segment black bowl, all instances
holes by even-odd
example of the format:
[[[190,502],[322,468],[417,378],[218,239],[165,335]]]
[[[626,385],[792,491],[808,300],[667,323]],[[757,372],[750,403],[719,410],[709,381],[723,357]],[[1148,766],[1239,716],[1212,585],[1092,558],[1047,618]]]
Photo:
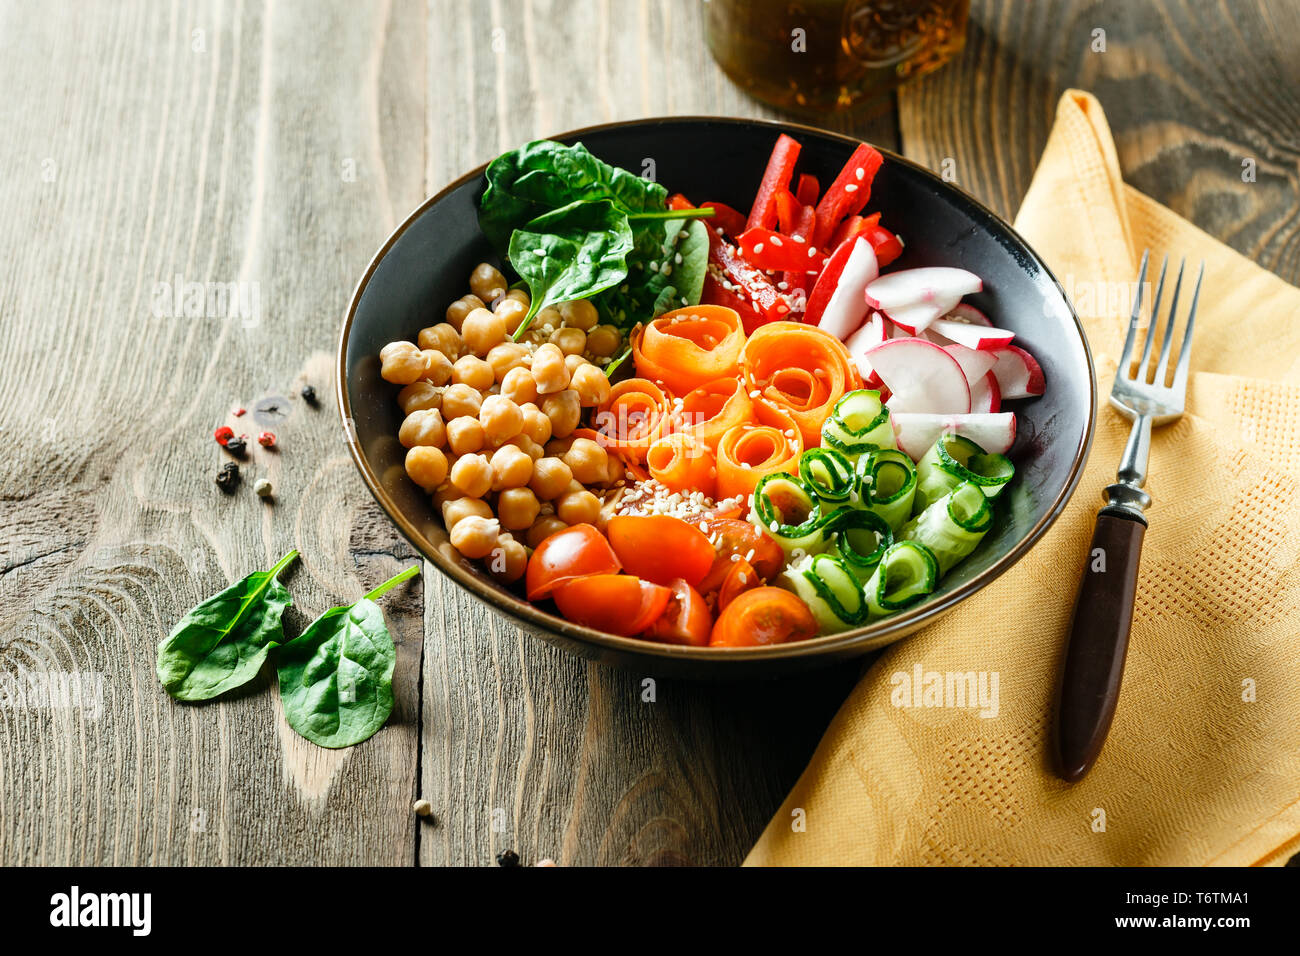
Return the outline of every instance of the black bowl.
[[[558,618],[497,583],[455,552],[428,497],[404,475],[404,450],[395,437],[401,420],[393,386],[380,379],[377,353],[388,341],[413,338],[419,329],[442,321],[446,306],[466,292],[469,273],[479,261],[498,261],[477,225],[476,208],[485,184],[480,166],[422,204],[384,243],[361,278],[349,306],[338,349],[338,397],[350,450],[369,490],[411,543],[446,575],[530,633],[590,659],[637,667],[644,672],[715,678],[765,676],[858,655],[904,637],[938,617],[1013,565],[1051,525],[1074,491],[1092,439],[1097,389],[1091,356],[1078,319],[1046,265],[1010,227],[964,193],[918,165],[882,149],[885,161],[875,180],[868,209],[882,212],[882,222],[903,236],[906,250],[896,266],[948,265],[966,268],[982,277],[985,291],[968,299],[1009,330],[1042,364],[1048,388],[1043,397],[1014,403],[1020,430],[1012,454],[1018,473],[998,500],[996,525],[976,551],[944,577],[937,591],[913,608],[864,628],[794,644],[749,649],[695,648],[664,645],[599,632]],[[721,118],[688,117],[635,121],[589,128],[553,137],[564,142],[580,141],[603,160],[653,178],[697,202],[715,199],[747,210],[777,135],[785,131],[803,143],[798,167],[828,184],[858,144],[851,138],[792,124]]]

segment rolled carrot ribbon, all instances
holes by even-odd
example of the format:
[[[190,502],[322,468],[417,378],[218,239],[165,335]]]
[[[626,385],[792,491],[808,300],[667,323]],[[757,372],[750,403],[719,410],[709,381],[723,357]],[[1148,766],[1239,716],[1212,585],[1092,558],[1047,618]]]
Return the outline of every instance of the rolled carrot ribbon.
[[[699,491],[711,499],[716,492],[717,472],[714,454],[707,445],[688,432],[676,432],[655,441],[648,449],[646,462],[650,475],[673,492],[688,493]]]
[[[726,306],[702,304],[668,312],[653,320],[633,338],[633,356],[639,376],[661,384],[677,395],[684,395],[696,387],[717,379],[738,374],[739,360],[746,340],[739,314]]]
[[[819,446],[821,427],[837,401],[847,392],[861,387],[861,379],[845,346],[833,335],[817,327],[793,322],[775,322],[761,326],[749,338],[742,353],[741,369],[746,388],[751,392],[758,391],[764,400],[785,410],[799,429],[806,447]]]
[[[617,452],[629,461],[644,464],[649,447],[653,442],[675,430],[675,415],[673,397],[653,382],[642,378],[632,378],[614,385],[606,402],[599,407],[595,420],[598,441],[606,448]]]
[[[732,427],[753,420],[753,404],[740,378],[722,378],[700,385],[683,396],[679,414],[680,429],[691,433],[715,452],[723,434]]]
[[[737,497],[748,498],[760,478],[776,471],[795,473],[804,445],[801,433],[792,416],[785,410],[761,399],[753,402],[754,421],[732,426],[722,435],[717,452],[717,500]]]

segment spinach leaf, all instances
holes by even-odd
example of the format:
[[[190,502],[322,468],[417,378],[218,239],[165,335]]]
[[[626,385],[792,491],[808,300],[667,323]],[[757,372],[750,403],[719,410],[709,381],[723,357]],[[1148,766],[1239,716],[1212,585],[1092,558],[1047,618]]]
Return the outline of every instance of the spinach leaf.
[[[205,700],[248,682],[256,676],[270,650],[283,640],[281,616],[292,600],[286,588],[278,581],[278,575],[299,553],[294,549],[269,570],[254,572],[190,610],[159,645],[156,668],[159,681],[171,696],[183,700]]]
[[[697,219],[678,217],[662,220],[632,218],[634,250],[628,257],[628,278],[626,282],[595,297],[596,306],[615,324],[624,328],[636,321],[651,319],[665,312],[699,303],[707,268],[709,242],[706,224]]]
[[[374,601],[395,586],[420,572],[418,564],[400,573],[351,605],[331,608],[310,624],[298,637],[284,645],[278,653],[279,686],[286,720],[298,734],[325,748],[342,748],[367,740],[386,722],[393,708],[392,678],[395,662],[395,649],[382,613]]]
[[[577,202],[538,217],[512,233],[509,250],[510,260],[520,275],[528,282],[531,296],[530,310],[518,332],[525,330],[527,321],[544,307],[592,295],[616,284],[627,276],[625,257],[633,248],[633,234],[626,217],[607,200],[594,202]]]
[[[665,187],[597,159],[580,143],[570,146],[547,140],[540,140],[503,154],[493,161],[486,170],[487,188],[480,202],[479,219],[480,227],[498,252],[505,253],[509,248],[511,233],[550,211],[567,206],[576,201],[592,202],[607,199],[618,209],[628,213],[664,210],[667,196]]]

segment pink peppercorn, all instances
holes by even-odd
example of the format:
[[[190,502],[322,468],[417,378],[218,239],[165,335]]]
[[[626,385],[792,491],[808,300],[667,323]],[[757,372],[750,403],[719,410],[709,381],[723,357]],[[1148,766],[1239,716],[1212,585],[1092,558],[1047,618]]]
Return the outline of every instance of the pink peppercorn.
[[[259,444],[265,447],[273,447],[276,443],[276,436],[271,432],[265,431],[259,434],[258,439]]]
[[[214,430],[214,438],[220,445],[225,446],[230,439],[234,436],[233,430],[228,426],[221,426]]]

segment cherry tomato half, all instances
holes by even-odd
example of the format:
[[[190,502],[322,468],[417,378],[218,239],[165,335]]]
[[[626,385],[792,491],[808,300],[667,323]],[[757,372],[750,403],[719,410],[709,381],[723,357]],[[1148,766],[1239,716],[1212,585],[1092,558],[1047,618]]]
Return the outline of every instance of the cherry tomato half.
[[[716,606],[719,613],[725,609],[731,602],[743,592],[759,587],[764,583],[754,568],[743,557],[731,562],[731,568],[727,573],[718,591]]]
[[[787,643],[811,638],[818,633],[818,625],[810,609],[800,598],[788,591],[775,587],[761,587],[743,592],[730,602],[714,624],[709,646],[743,647]]]
[[[556,604],[567,621],[625,636],[632,636],[645,630],[664,613],[672,593],[669,588],[657,585],[627,574],[596,574],[572,579],[556,585],[553,595]]]
[[[704,594],[710,593],[720,588],[732,566],[731,556],[736,555],[748,562],[765,582],[780,572],[784,564],[784,555],[779,544],[769,535],[750,522],[744,520],[710,518],[705,521],[709,537],[717,542],[717,558],[705,578],[697,587]]]
[[[534,551],[528,563],[526,574],[526,595],[531,602],[549,596],[557,585],[569,580],[595,574],[614,574],[622,568],[607,539],[591,524],[575,524],[544,539]]]
[[[647,516],[617,516],[610,519],[606,528],[610,544],[627,572],[661,585],[669,585],[674,579],[682,578],[695,587],[708,574],[715,557],[714,547],[699,528],[678,518],[666,515]]]
[[[653,639],[665,643],[697,646],[706,646],[709,642],[713,620],[712,614],[703,596],[685,580],[678,578],[671,585],[672,594],[662,615],[651,627],[647,635]]]

